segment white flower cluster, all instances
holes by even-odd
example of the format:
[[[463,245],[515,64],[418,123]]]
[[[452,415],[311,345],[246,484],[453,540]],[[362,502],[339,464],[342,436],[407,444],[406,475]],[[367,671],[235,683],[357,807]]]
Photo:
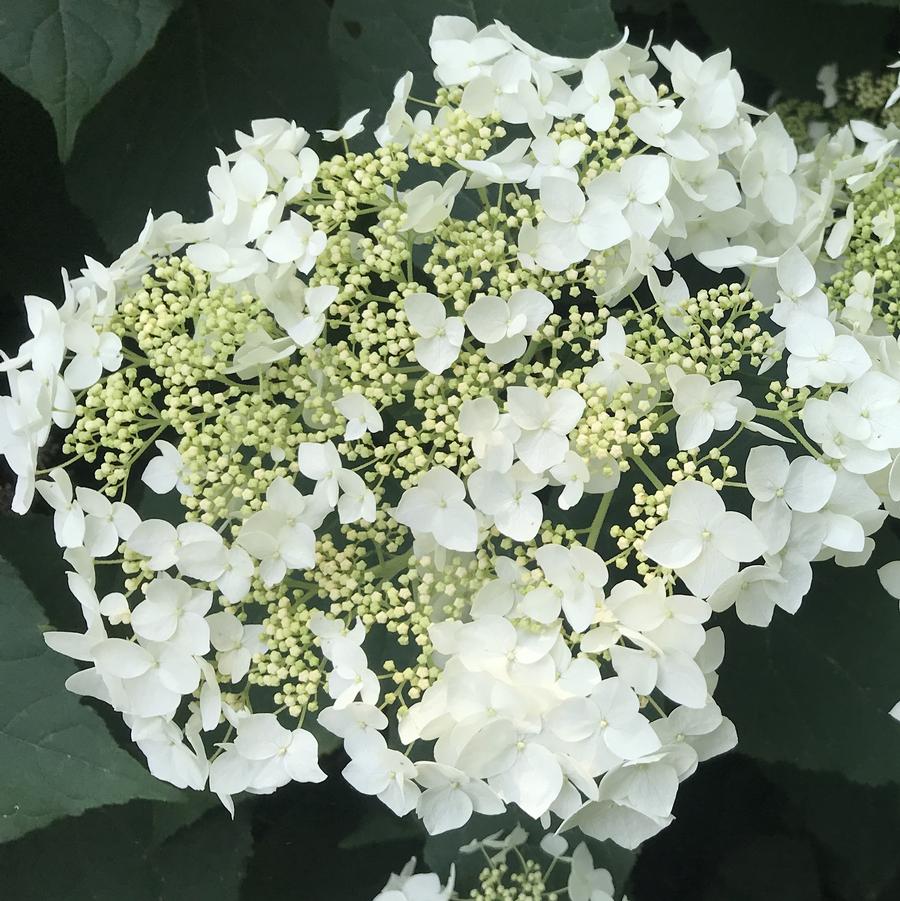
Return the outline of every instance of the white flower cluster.
[[[87,626],[84,634],[48,633],[50,647],[88,664],[68,685],[121,711],[155,774],[181,787],[212,788],[230,807],[232,795],[324,778],[306,716],[344,742],[349,783],[437,834],[513,804],[541,823],[634,847],[670,822],[678,785],[705,759],[735,746],[736,732],[713,699],[725,638],[710,617],[734,605],[744,623],[767,625],[776,606],[794,613],[811,586],[813,561],[864,564],[883,519],[900,510],[900,357],[890,269],[896,256],[893,197],[898,133],[857,122],[801,155],[778,118],[748,106],[727,52],[702,60],[685,49],[618,44],[582,60],[546,55],[499,23],[480,30],[463,18],[438,17],[431,36],[438,112],[408,113],[412,75],[400,79],[373,152],[318,158],[303,129],[282,120],[259,120],[209,172],[211,218],[187,227],[174,213],[149,221],[137,244],[106,270],[91,260],[61,306],[27,298],[32,338],[6,366],[12,393],[0,401],[0,448],[18,477],[15,510],[30,507],[38,452],[54,424],[70,432],[65,466],[94,464],[102,490],[73,486],[64,467],[36,486],[49,505]],[[154,447],[142,479],[154,492],[179,492],[183,522],[143,517],[124,501],[132,466]],[[674,266],[682,259],[743,271],[747,280],[693,292]],[[450,890],[410,870],[393,879],[380,898],[446,898]],[[94,563],[120,563],[122,584],[99,592]],[[612,892],[598,876],[595,890],[569,888],[569,898],[597,899]],[[363,135],[361,112],[326,141]],[[407,177],[412,164],[441,171],[437,179]],[[276,689],[263,711],[250,685]],[[900,596],[895,569],[884,580]]]
[[[156,220],[150,212],[137,241],[107,268],[88,256],[80,276],[72,279],[62,270],[64,302],[59,308],[47,299],[28,295],[24,301],[31,336],[12,358],[5,356],[0,368],[9,380],[10,394],[0,397],[0,450],[17,479],[12,509],[19,514],[30,509],[34,493],[38,451],[46,444],[53,426],[68,430],[76,418],[76,393],[96,383],[105,372],[117,371],[123,362],[121,340],[106,327],[122,297],[137,285],[154,259],[182,246],[199,232],[196,227],[184,224],[180,215],[170,211]]]
[[[500,831],[468,843],[459,849],[459,863],[465,856],[477,854],[484,858],[485,864],[478,875],[478,884],[466,897],[479,901],[504,901],[518,898],[556,897],[561,894],[573,901],[613,901],[615,889],[612,877],[607,870],[595,866],[590,850],[582,841],[570,853],[568,843],[560,835],[546,834],[533,851],[528,847],[529,836],[526,830],[518,825],[507,834]],[[416,859],[412,858],[399,874],[392,874],[384,888],[372,901],[446,901],[464,896],[453,894],[457,881],[455,864],[451,864],[448,882],[442,886],[439,876],[433,873],[416,873]]]

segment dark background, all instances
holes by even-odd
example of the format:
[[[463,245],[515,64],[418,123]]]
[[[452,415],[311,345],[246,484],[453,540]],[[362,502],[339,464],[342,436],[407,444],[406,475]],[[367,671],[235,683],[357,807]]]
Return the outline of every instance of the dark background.
[[[358,108],[370,105],[369,127],[380,123],[393,82],[406,67],[427,73],[427,36],[434,13],[467,13],[486,25],[496,15],[549,52],[585,54],[609,43],[614,23],[607,5],[586,0],[450,0],[256,0],[185,0],[176,7],[152,49],[84,118],[67,162],[60,162],[52,120],[37,101],[0,75],[0,306],[0,347],[11,353],[25,335],[22,296],[30,292],[60,301],[59,269],[79,270],[84,254],[108,262],[133,240],[148,210],[180,209],[187,219],[205,216],[206,174],[216,146],[231,149],[234,130],[261,116],[285,116],[313,129],[337,125]],[[851,572],[821,566],[813,591],[795,618],[780,613],[769,630],[754,630],[726,617],[728,646],[718,701],[737,724],[742,750],[706,764],[680,789],[674,825],[643,847],[629,879],[631,901],[698,899],[702,901],[893,901],[900,898],[900,727],[885,715],[900,693],[900,613],[878,586],[873,567]],[[220,808],[197,801],[134,801],[59,820],[0,846],[0,898],[11,901],[235,899],[370,899],[412,853],[423,855],[422,840],[411,825],[390,820],[375,801],[358,796],[340,779],[341,755],[332,754],[324,766],[334,778],[319,786],[289,787],[273,797],[241,803],[234,825]],[[812,2],[808,0],[626,0],[614,3],[615,24],[629,27],[635,43],[681,41],[702,55],[730,46],[751,102],[765,106],[777,90],[783,97],[816,98],[815,75],[822,63],[838,61],[842,75],[883,68],[900,47],[898,2]],[[56,626],[68,616],[64,573],[46,515],[37,511],[22,520],[5,513],[0,520],[0,554],[11,562]],[[889,531],[878,560],[900,557],[900,539]],[[431,843],[424,853],[436,866],[447,862],[446,841]],[[19,3],[0,0],[0,26]],[[21,751],[7,765],[28,769],[30,758]],[[0,772],[0,817],[10,802]],[[617,855],[623,876],[634,860]]]

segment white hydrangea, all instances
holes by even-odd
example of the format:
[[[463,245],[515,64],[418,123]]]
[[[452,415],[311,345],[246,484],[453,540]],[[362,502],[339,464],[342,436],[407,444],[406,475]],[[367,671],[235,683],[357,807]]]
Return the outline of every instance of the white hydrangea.
[[[89,258],[79,277],[63,276],[63,305],[30,296],[24,304],[31,336],[2,366],[11,388],[0,400],[0,450],[17,478],[13,509],[25,513],[36,494],[49,506],[85,631],[45,633],[48,646],[85,664],[66,685],[119,711],[155,775],[179,787],[214,791],[233,812],[233,795],[324,779],[311,722],[339,737],[349,758],[343,778],[399,815],[415,814],[434,835],[513,807],[555,831],[540,848],[570,868],[564,888],[573,901],[609,901],[614,887],[582,842],[569,855],[565,830],[634,847],[670,823],[679,784],[703,761],[736,745],[736,728],[713,700],[725,639],[712,616],[734,606],[741,621],[759,627],[800,607],[818,560],[864,565],[886,517],[900,515],[900,348],[878,270],[852,273],[844,296],[826,279],[849,259],[861,221],[873,246],[892,254],[897,242],[893,205],[873,213],[860,196],[895,166],[897,131],[857,122],[801,155],[779,119],[749,107],[727,52],[704,61],[683,47],[616,46],[573,60],[538,51],[498,21],[484,28],[455,16],[436,18],[429,43],[440,91],[436,110],[413,112],[412,74],[401,76],[370,155],[349,149],[369,110],[321,134],[343,151],[321,160],[304,129],[283,119],[257,120],[209,170],[210,217],[190,226],[174,213],[149,218],[136,244],[107,268]],[[378,901],[448,901],[455,881],[415,871],[414,860],[381,891]],[[180,519],[140,515],[125,494],[138,478],[157,495],[178,491]],[[519,831],[474,843],[494,867],[526,841]],[[70,431],[61,465],[39,472],[36,458],[55,428]],[[685,257],[711,270],[740,269],[742,281],[703,288]],[[98,597],[96,563],[116,565],[117,588]],[[68,465],[82,460],[94,470],[97,488],[73,484]],[[887,591],[900,595],[894,564],[880,570]]]

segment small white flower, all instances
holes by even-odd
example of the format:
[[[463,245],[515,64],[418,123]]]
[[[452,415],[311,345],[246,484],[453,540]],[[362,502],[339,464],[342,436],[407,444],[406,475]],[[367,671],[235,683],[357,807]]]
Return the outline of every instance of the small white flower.
[[[524,612],[541,622],[547,623],[556,618],[561,610],[575,632],[584,632],[592,623],[599,603],[604,598],[603,589],[608,579],[608,571],[602,560],[595,552],[579,546],[567,547],[549,544],[537,548],[535,558],[552,589],[535,589],[526,594],[521,606]]]
[[[98,332],[89,321],[81,319],[73,319],[65,326],[66,346],[74,352],[74,356],[65,369],[64,377],[66,385],[74,391],[90,387],[100,380],[103,371],[117,371],[122,364],[122,354],[121,339],[111,332]]]
[[[80,547],[84,541],[85,529],[84,512],[74,496],[73,487],[67,472],[63,469],[57,468],[50,472],[50,481],[40,481],[36,483],[37,490],[54,511],[54,529],[57,543],[60,547],[67,548]]]
[[[545,177],[561,178],[573,182],[579,181],[576,167],[584,155],[586,148],[580,140],[573,138],[566,138],[558,142],[549,137],[537,137],[532,143],[532,152],[536,162],[526,183],[527,187],[532,189],[539,188]]]
[[[569,451],[561,463],[551,467],[549,471],[553,484],[560,484],[564,486],[558,500],[559,507],[563,510],[569,509],[578,503],[586,490],[596,493],[596,486],[589,467],[580,456],[573,451]],[[618,467],[614,473],[619,474]]]
[[[514,292],[507,301],[495,296],[481,295],[466,309],[463,317],[466,325],[474,337],[484,344],[488,359],[502,365],[517,359],[526,351],[527,339],[537,331],[553,310],[552,302],[544,295],[532,289],[525,289]]]
[[[418,799],[416,807],[418,816],[422,819],[429,834],[435,835],[459,828],[467,823],[473,813],[489,815],[500,814],[505,810],[505,806],[495,792],[480,780],[469,778],[466,773],[453,767],[434,762],[422,761],[417,764],[416,781],[424,790]]]
[[[896,232],[895,214],[893,207],[889,206],[882,210],[873,218],[872,225],[872,231],[879,240],[879,246],[883,248],[888,246],[893,242]]]
[[[772,446],[761,446],[751,449],[746,466],[746,484],[753,498],[752,520],[766,540],[769,553],[777,553],[787,541],[791,526],[791,511],[814,513],[822,509],[829,499],[836,482],[835,470],[808,455],[789,462],[783,449]]]
[[[415,874],[416,859],[412,858],[404,867],[400,874],[392,875],[383,889],[372,901],[449,901],[452,894],[455,880],[454,875],[454,868],[452,864],[449,881],[445,886],[441,885],[439,877],[432,873]]]
[[[321,524],[328,509],[317,498],[304,496],[283,477],[272,482],[266,493],[267,506],[243,522],[236,543],[259,562],[259,574],[266,585],[274,585],[282,581],[288,569],[312,569],[315,564],[315,531]]]
[[[380,146],[397,143],[404,148],[408,145],[411,138],[420,127],[430,123],[430,117],[426,111],[419,112],[415,120],[406,112],[406,105],[413,82],[413,73],[407,72],[396,82],[393,92],[393,101],[386,115],[384,123],[375,130],[374,135]]]
[[[701,446],[708,441],[714,430],[728,431],[738,421],[749,421],[755,411],[751,402],[739,396],[741,385],[737,380],[728,380],[712,383],[701,373],[684,374],[680,367],[670,366],[666,370],[666,375],[673,390],[673,407],[678,416],[676,423],[676,436],[680,450],[690,450]]]
[[[600,359],[588,372],[585,377],[585,383],[591,385],[601,385],[606,388],[609,395],[614,395],[630,384],[650,384],[650,377],[645,368],[627,355],[626,335],[621,323],[613,316],[607,320],[603,336],[595,343]]]
[[[184,480],[185,470],[184,463],[178,450],[170,442],[159,439],[153,444],[159,452],[158,456],[149,461],[142,475],[142,481],[153,491],[158,494],[165,494],[176,488],[182,495],[189,496],[193,495],[193,488]]]
[[[405,491],[393,515],[398,522],[409,527],[416,535],[424,533],[432,535],[437,543],[450,550],[465,551],[474,551],[477,545],[478,527],[475,512],[465,501],[465,486],[459,477],[443,466],[435,466],[420,477],[416,486]]]
[[[334,407],[347,421],[344,433],[345,440],[350,441],[358,440],[366,433],[375,433],[383,430],[383,420],[374,405],[360,392],[349,392],[335,402]]]
[[[256,286],[262,300],[296,347],[303,348],[310,346],[322,333],[326,324],[326,313],[338,296],[339,290],[336,286],[325,284],[309,288],[295,275],[287,274],[280,279],[272,280],[265,276],[259,276],[256,280]]]
[[[464,336],[464,321],[458,317],[447,317],[443,303],[431,294],[423,293],[409,296],[404,303],[404,311],[411,327],[418,335],[414,343],[414,351],[417,362],[430,372],[440,374],[454,363],[458,357]]]
[[[291,213],[288,219],[278,224],[260,243],[260,248],[269,260],[274,263],[295,265],[300,272],[307,273],[311,271],[317,258],[325,248],[327,237],[324,232],[314,228],[310,222],[296,213]]]
[[[752,565],[744,568],[723,582],[709,598],[710,607],[718,613],[735,606],[738,618],[745,624],[759,626],[767,626],[771,622],[775,607],[779,605],[782,589],[786,581],[776,568],[765,565]]]
[[[281,726],[274,714],[248,714],[237,722],[237,735],[234,742],[223,745],[224,752],[211,763],[209,774],[210,790],[216,793],[232,814],[234,810],[231,796],[245,791],[262,794],[268,794],[291,781],[316,783],[324,780],[327,775],[318,767],[318,750],[315,738],[303,729],[296,729],[292,732]]]
[[[193,722],[188,722],[183,733],[176,724],[160,716],[150,717],[125,717],[131,729],[131,737],[147,758],[148,767],[153,775],[180,788],[190,788],[198,792],[205,788],[209,770],[209,763]],[[190,748],[183,742],[186,736],[190,742]]]
[[[521,431],[508,414],[501,414],[494,399],[486,396],[473,399],[468,399],[461,404],[458,422],[458,429],[461,434],[471,439],[472,451],[483,469],[499,472],[506,472],[512,466],[514,457],[514,445],[520,436]]]
[[[400,752],[389,748],[377,732],[370,745],[365,748],[365,753],[353,758],[343,771],[344,778],[357,790],[364,794],[378,796],[381,801],[398,816],[403,816],[415,808],[421,791],[413,781],[417,774],[416,765]]]
[[[631,234],[631,228],[620,211],[600,198],[588,200],[577,183],[558,177],[544,177],[540,187],[540,200],[546,216],[537,226],[538,251],[537,264],[551,271],[558,272],[585,258],[590,250],[606,250],[627,239]]]
[[[677,483],[671,495],[667,519],[655,527],[645,538],[643,550],[652,560],[676,572],[691,592],[700,597],[707,597],[727,579],[738,571],[739,563],[752,561],[763,554],[765,543],[756,527],[741,513],[727,511],[721,497],[713,488],[698,481],[689,480]]]
[[[462,170],[451,175],[444,184],[434,181],[428,181],[400,195],[403,204],[405,208],[405,213],[398,230],[402,232],[411,231],[421,234],[426,234],[431,232],[450,215],[456,197],[466,179],[466,173]]]
[[[348,118],[342,126],[338,130],[326,129],[322,129],[318,131],[326,142],[334,142],[340,140],[349,140],[361,133],[364,129],[363,122],[370,109],[364,109]]]
[[[232,284],[265,271],[267,264],[266,255],[259,250],[235,243],[225,244],[210,240],[192,244],[187,248],[186,255],[194,265],[216,276],[219,281],[225,284]]]
[[[836,259],[846,252],[853,233],[855,221],[855,203],[850,202],[842,218],[836,221],[832,228],[825,245],[825,249],[830,259]]]
[[[521,436],[516,440],[515,448],[518,456],[533,473],[539,474],[563,461],[569,449],[568,434],[580,420],[585,407],[585,401],[573,390],[566,388],[554,390],[548,398],[533,388],[514,386],[507,389],[507,405],[513,421],[521,430]]]
[[[535,494],[548,483],[546,479],[537,477],[521,463],[517,463],[508,472],[500,473],[478,468],[468,479],[469,492],[477,509],[489,516],[493,517],[494,523],[500,532],[517,541],[527,542],[535,537],[543,519],[543,506]]]
[[[615,114],[615,103],[611,95],[611,86],[609,73],[604,62],[604,51],[600,51],[592,56],[585,64],[582,73],[582,83],[573,91],[570,101],[570,113],[582,115],[587,126],[596,132],[604,132],[613,121]]]
[[[587,193],[590,200],[601,203],[610,215],[623,216],[630,230],[649,239],[671,211],[662,205],[669,185],[670,171],[667,159],[664,155],[628,156],[619,170],[608,170],[602,173],[588,186]]]
[[[771,313],[774,323],[787,327],[794,315],[801,313],[823,318],[827,315],[827,299],[824,293],[818,288],[815,270],[807,257],[794,245],[778,258],[776,266],[776,274],[778,285],[778,301],[773,308]]]
[[[852,283],[852,291],[847,295],[840,318],[857,332],[864,333],[869,331],[874,320],[872,311],[877,280],[875,275],[861,270],[853,276]]]
[[[262,652],[266,647],[263,639],[264,627],[260,625],[243,624],[234,614],[225,611],[219,611],[205,617],[209,628],[211,644],[216,651],[216,667],[221,674],[229,678],[235,683],[239,682],[249,671],[254,654]]]
[[[848,384],[854,381],[871,367],[871,359],[857,339],[847,334],[836,334],[833,324],[826,318],[799,312],[791,317],[786,330],[785,346],[788,352],[788,385],[795,388],[807,386],[817,388],[827,384]]]
[[[364,756],[369,747],[379,747],[377,735],[388,727],[388,719],[376,706],[358,701],[354,701],[340,708],[335,706],[327,707],[319,712],[317,722],[328,731],[344,740],[345,749],[350,757]]]
[[[520,183],[530,177],[532,166],[524,159],[532,142],[526,138],[518,138],[510,142],[504,149],[481,160],[458,160],[459,164],[471,174],[467,182],[467,188],[483,187],[489,184],[499,184],[506,185]]]
[[[740,179],[742,188],[749,198],[760,197],[764,205],[778,223],[789,224],[794,221],[798,204],[797,187],[791,176],[797,164],[798,154],[796,146],[786,131],[778,115],[773,113],[762,120],[754,127],[756,139],[740,166]]]

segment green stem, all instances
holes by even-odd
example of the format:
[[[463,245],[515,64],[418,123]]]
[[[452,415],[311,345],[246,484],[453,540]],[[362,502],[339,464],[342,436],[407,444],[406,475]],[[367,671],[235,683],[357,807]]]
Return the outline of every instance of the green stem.
[[[801,433],[781,411],[776,411],[762,410],[757,407],[756,414],[758,417],[771,419],[775,420],[784,426],[799,443],[812,455],[817,459],[822,456],[822,452],[814,448]]]
[[[664,486],[657,476],[652,471],[647,464],[643,461],[642,457],[636,455],[631,458],[633,461],[644,474],[657,490],[662,490]]]
[[[598,507],[586,540],[586,546],[593,549],[597,541],[614,494],[614,489],[603,495],[602,499]]]
[[[806,439],[798,429],[790,422],[785,420],[784,424],[787,429],[806,450],[817,459],[821,457],[822,455],[821,451],[817,451]]]

